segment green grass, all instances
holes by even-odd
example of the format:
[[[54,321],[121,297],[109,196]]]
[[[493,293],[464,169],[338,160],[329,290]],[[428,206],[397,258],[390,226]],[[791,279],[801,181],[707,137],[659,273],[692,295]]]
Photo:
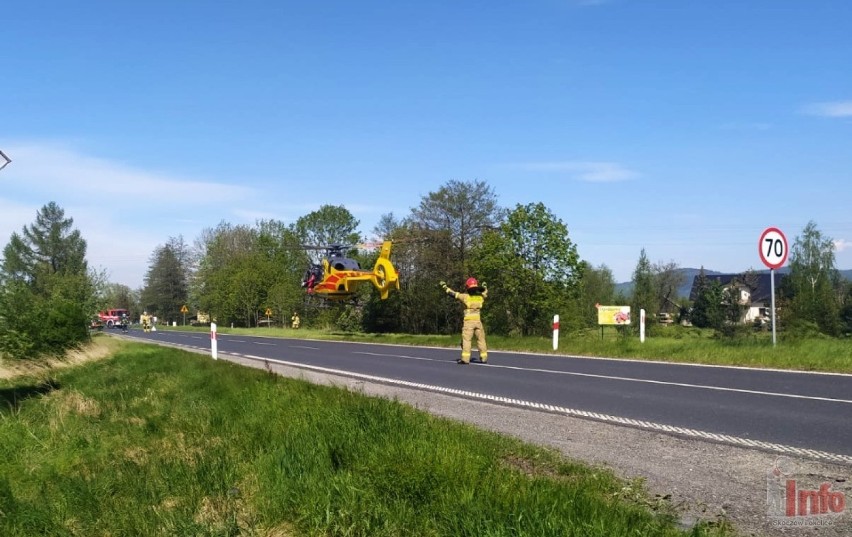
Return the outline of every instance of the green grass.
[[[600,330],[592,329],[580,332],[560,334],[559,351],[552,351],[552,339],[539,337],[514,337],[488,336],[489,349],[512,351],[545,353],[559,355],[599,356],[692,363],[829,372],[852,373],[852,339],[819,338],[815,337],[798,339],[779,336],[774,347],[769,333],[756,333],[734,339],[714,337],[714,331],[676,326],[659,327],[641,344],[637,335],[620,336],[613,327],[607,328],[602,339]],[[459,347],[459,336],[345,333],[328,330],[265,328],[238,328],[218,327],[220,333],[263,335],[274,337],[288,337],[447,347]],[[177,327],[178,330],[190,329],[206,331],[210,328]]]
[[[127,342],[111,358],[43,375],[0,380],[0,533],[5,536],[56,535],[239,535],[442,536],[623,536],[730,535],[725,522],[681,531],[675,525],[672,509],[648,500],[635,483],[623,483],[607,472],[566,460],[557,453],[423,413],[399,403],[281,377],[175,349]]]

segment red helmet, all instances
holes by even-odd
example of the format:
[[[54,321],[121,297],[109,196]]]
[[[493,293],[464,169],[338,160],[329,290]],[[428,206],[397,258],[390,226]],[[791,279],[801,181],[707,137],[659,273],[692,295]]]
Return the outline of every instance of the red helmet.
[[[466,280],[466,289],[470,289],[478,287],[478,282],[475,278],[471,277]]]

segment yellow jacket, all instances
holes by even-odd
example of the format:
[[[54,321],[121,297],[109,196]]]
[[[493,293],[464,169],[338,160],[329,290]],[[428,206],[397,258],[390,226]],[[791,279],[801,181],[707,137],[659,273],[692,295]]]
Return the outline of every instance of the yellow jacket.
[[[481,294],[473,295],[466,293],[457,292],[448,287],[446,289],[446,293],[454,297],[465,305],[464,316],[464,321],[480,321],[480,311],[487,296],[487,289],[484,289]]]

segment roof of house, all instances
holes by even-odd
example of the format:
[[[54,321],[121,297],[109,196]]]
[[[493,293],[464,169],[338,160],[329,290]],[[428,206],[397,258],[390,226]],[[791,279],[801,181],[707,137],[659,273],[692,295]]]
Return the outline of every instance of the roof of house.
[[[771,301],[771,276],[769,272],[754,273],[756,288],[751,290],[751,302],[756,303],[760,302],[767,303]],[[740,273],[736,274],[721,274],[705,275],[706,282],[719,282],[723,288],[729,286],[734,279],[743,280],[743,274]],[[698,284],[699,276],[694,276],[689,298],[692,302],[696,300],[698,292]],[[779,273],[776,276],[776,292],[779,285],[785,274]]]

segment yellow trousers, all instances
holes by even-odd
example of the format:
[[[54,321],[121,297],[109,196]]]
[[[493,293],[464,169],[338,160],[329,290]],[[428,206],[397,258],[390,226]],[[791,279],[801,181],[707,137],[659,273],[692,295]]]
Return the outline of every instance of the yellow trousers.
[[[487,348],[484,328],[481,321],[464,321],[462,332],[462,347],[461,360],[467,363],[470,363],[472,340],[475,335],[477,340],[477,344],[480,356],[480,361],[487,362]]]

